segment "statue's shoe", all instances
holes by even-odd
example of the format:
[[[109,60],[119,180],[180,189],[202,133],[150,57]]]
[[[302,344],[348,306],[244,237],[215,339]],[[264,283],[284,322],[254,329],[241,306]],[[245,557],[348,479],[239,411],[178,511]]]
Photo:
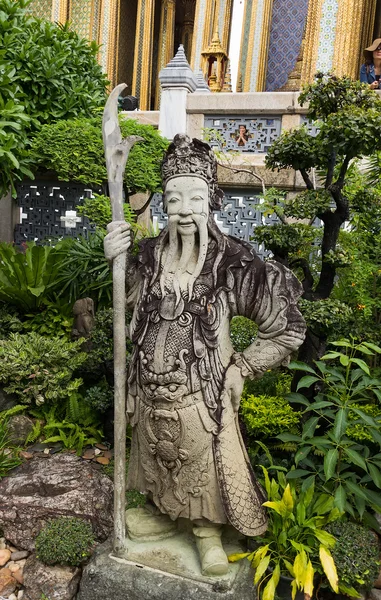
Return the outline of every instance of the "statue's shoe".
[[[148,509],[144,507],[139,508],[131,508],[126,511],[126,526],[128,534],[131,540],[138,541],[153,541],[167,538],[173,536],[177,531],[177,523],[171,520],[167,515],[161,514],[154,514]]]
[[[201,564],[201,571],[204,576],[221,576],[227,574],[229,569],[229,565],[226,553],[223,549],[220,536],[217,535],[209,537],[196,537],[196,543],[200,558]]]

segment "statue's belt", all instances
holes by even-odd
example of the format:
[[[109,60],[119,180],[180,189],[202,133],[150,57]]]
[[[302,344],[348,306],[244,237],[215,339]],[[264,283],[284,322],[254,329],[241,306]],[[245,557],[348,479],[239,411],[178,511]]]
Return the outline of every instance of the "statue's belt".
[[[161,299],[156,299],[146,304],[143,308],[144,312],[149,313],[157,310],[161,317],[166,320],[173,320],[177,318],[182,314],[186,312],[197,315],[205,315],[207,312],[207,306],[209,305],[203,306],[196,302],[187,302],[182,299],[184,298],[177,299],[175,294],[173,293],[165,296]]]
[[[163,400],[160,400],[160,408],[157,404],[154,399],[149,399],[146,395],[142,388],[139,385],[137,395],[142,402],[146,405],[152,408],[156,411],[160,411],[162,410],[169,413],[171,412],[174,413],[179,410],[183,409],[192,405],[198,404],[199,402],[203,402],[203,396],[201,390],[181,397],[172,402],[167,400],[166,404]]]

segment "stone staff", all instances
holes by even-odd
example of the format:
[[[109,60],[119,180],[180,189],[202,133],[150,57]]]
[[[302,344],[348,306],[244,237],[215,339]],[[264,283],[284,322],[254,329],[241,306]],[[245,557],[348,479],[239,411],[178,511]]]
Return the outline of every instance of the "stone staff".
[[[114,434],[115,463],[114,480],[115,489],[114,498],[114,553],[119,553],[124,549],[125,531],[125,485],[126,439],[126,358],[125,313],[125,285],[126,253],[124,252],[113,261],[113,321],[114,343],[114,413],[115,417]],[[139,136],[133,135],[123,139],[119,125],[118,116],[118,96],[127,87],[125,83],[121,83],[112,90],[106,103],[103,115],[102,129],[108,179],[109,194],[111,202],[113,222],[124,222],[123,199],[123,178],[129,153],[134,144],[139,141],[145,141]]]

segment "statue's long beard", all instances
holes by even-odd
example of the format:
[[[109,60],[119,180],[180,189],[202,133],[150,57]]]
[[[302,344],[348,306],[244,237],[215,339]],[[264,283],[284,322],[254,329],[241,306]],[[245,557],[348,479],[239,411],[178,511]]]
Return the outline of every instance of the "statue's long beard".
[[[207,214],[193,214],[192,221],[197,225],[197,232],[192,235],[179,235],[177,230],[179,221],[183,218],[178,215],[169,216],[168,228],[169,240],[167,253],[160,280],[160,285],[162,297],[166,296],[169,280],[169,276],[173,274],[173,279],[171,287],[176,295],[176,304],[178,304],[181,298],[181,288],[180,284],[181,276],[186,272],[189,267],[191,259],[195,252],[198,251],[196,264],[187,282],[187,288],[188,302],[192,299],[194,285],[197,278],[200,274],[206,259],[208,244]],[[177,264],[176,270],[173,266]]]

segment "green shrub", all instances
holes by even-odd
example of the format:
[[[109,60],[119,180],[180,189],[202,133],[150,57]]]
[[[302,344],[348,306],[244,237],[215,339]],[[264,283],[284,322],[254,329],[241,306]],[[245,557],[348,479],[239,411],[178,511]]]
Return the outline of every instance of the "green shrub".
[[[57,565],[79,566],[91,556],[95,541],[92,527],[90,523],[81,519],[73,517],[59,517],[59,518],[51,520],[44,526],[36,538],[36,553],[38,560],[48,565]]]
[[[22,179],[26,175],[33,178],[30,168],[31,157],[28,149],[31,137],[41,124],[75,117],[79,115],[91,116],[105,104],[107,80],[97,60],[99,48],[95,42],[89,42],[70,29],[68,25],[58,25],[46,20],[36,18],[27,13],[26,9],[31,0],[0,0],[0,197],[11,187],[15,196],[15,181]]]
[[[101,413],[105,413],[113,404],[113,399],[114,395],[113,388],[109,386],[105,378],[104,378],[95,386],[93,386],[87,390],[85,395],[85,399],[88,405],[95,410]]]
[[[43,126],[34,139],[31,149],[35,170],[54,170],[61,181],[75,181],[94,186],[102,186],[107,180],[107,176],[102,137],[101,117],[90,118],[83,118],[73,119]],[[162,137],[152,126],[139,124],[134,119],[125,119],[120,117],[120,125],[122,136],[137,135],[141,136],[145,141],[135,145],[131,150],[124,177],[124,185],[128,194],[148,190],[152,192],[161,191],[161,182],[160,167],[163,155],[168,145],[168,141]]]
[[[4,303],[0,303],[0,338],[5,339],[12,333],[21,332],[23,328],[23,325],[16,310],[12,305]]]
[[[334,535],[337,541],[331,551],[337,570],[339,578],[339,582],[358,591],[367,591],[371,589],[378,576],[380,567],[379,556],[379,546],[377,537],[375,533],[357,523],[345,521],[338,521],[328,524],[325,530]]]
[[[14,448],[9,439],[7,427],[7,419],[1,419],[1,413],[0,411],[0,480],[7,475],[9,471],[23,462],[19,459],[17,450]]]
[[[257,397],[252,395],[243,398],[241,404],[241,413],[249,434],[260,439],[266,437],[273,437],[281,433],[295,429],[300,421],[300,412],[294,411],[285,399],[281,397],[275,397],[263,395]]]
[[[244,317],[238,316],[232,319],[230,326],[230,336],[233,347],[236,352],[241,352],[251,344],[254,340],[257,334],[258,327],[253,321]]]
[[[16,394],[21,404],[35,404],[40,405],[45,402],[52,403],[57,402],[69,396],[81,386],[82,380],[78,378],[73,378],[73,372],[86,360],[86,354],[80,351],[80,342],[66,342],[59,338],[48,338],[32,332],[24,335],[11,334],[7,340],[0,340],[0,380],[6,392]]]

